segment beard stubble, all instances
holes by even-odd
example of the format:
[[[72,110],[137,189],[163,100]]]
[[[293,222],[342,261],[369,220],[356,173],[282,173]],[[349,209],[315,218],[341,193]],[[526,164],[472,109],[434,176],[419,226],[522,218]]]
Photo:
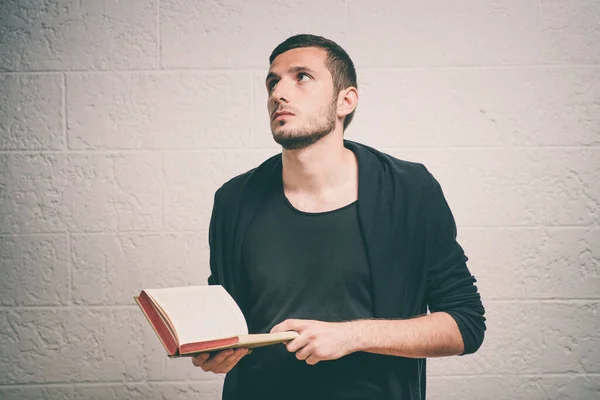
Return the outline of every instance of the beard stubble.
[[[279,130],[271,128],[273,139],[286,150],[296,150],[305,148],[315,143],[332,132],[335,127],[337,104],[337,100],[334,96],[333,100],[329,105],[328,109],[318,116],[309,118],[307,126],[295,129],[291,129],[287,130],[283,129]],[[279,125],[284,128],[285,125]]]

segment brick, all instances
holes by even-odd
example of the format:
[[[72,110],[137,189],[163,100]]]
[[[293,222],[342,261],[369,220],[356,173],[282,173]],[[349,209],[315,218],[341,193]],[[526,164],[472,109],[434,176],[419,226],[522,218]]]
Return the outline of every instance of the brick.
[[[600,67],[584,67],[489,68],[447,69],[359,70],[359,103],[355,117],[346,134],[348,138],[369,143],[377,147],[443,147],[510,146],[584,146],[600,144],[600,121],[596,117],[600,112]],[[262,100],[254,102],[263,110],[266,98],[264,87],[255,93]]]
[[[157,17],[157,0],[147,1],[142,0],[128,1],[105,0],[88,2],[82,2],[75,0],[62,0],[58,2],[25,0],[8,0],[0,2],[0,70],[21,71],[90,69],[117,69],[154,68],[158,66]]]
[[[160,154],[85,155],[79,154],[53,154],[15,155],[0,155],[0,186],[4,185],[4,191],[0,193],[0,208],[6,212],[0,214],[1,233],[41,233],[67,230],[76,231],[157,230],[161,223],[161,189]]]
[[[222,389],[222,383],[219,381],[215,381],[211,382],[201,382],[185,384],[157,384],[151,385],[154,392],[154,397],[158,400],[175,398],[187,400],[187,399],[191,400],[196,399],[217,400],[221,399]]]
[[[127,383],[116,385],[107,384],[99,386],[76,385],[74,392],[74,400],[84,400],[101,399],[106,400],[133,399],[152,399],[155,393],[148,384],[130,384]]]
[[[600,302],[590,302],[588,303],[551,303],[543,304],[542,311],[542,368],[544,373],[600,373]]]
[[[541,385],[546,395],[548,400],[568,400],[591,399],[596,399],[600,398],[600,381],[597,376],[577,376],[566,376],[564,377],[542,377],[541,381]]]
[[[38,386],[32,387],[4,388],[0,387],[0,398],[4,400],[43,400],[66,399],[74,399],[74,391],[72,386],[52,386],[50,387]]]
[[[539,153],[535,150],[511,149],[490,149],[485,150],[469,149],[435,150],[389,149],[389,154],[402,159],[423,163],[440,183],[459,227],[528,226],[539,224],[540,193],[543,189],[542,182],[544,172]]]
[[[67,83],[67,107],[69,146],[75,149],[172,149],[242,148],[250,144],[252,110],[249,105],[252,101],[251,73],[241,72],[170,72],[158,73],[86,74],[69,76]]]
[[[3,350],[3,356],[0,360],[0,384],[17,384],[67,382],[138,381],[144,379],[144,367],[146,347],[143,341],[143,328],[147,323],[139,310],[133,308],[116,310],[38,310],[0,311],[0,325],[6,334],[0,336],[0,346]]]
[[[539,249],[542,241],[543,231],[535,228],[525,229],[485,228],[459,228],[458,235],[458,241],[464,249],[469,259],[467,264],[471,272],[478,280],[477,286],[484,300],[505,299],[521,299],[530,297],[538,290],[533,283],[533,279],[539,281],[548,276],[542,274],[542,268]]]
[[[63,235],[52,235],[48,236],[0,236],[0,269],[3,273],[0,282],[0,305],[20,306],[65,304],[68,300],[68,284],[69,280],[68,271],[68,261],[67,238]]]
[[[63,78],[59,75],[0,75],[0,126],[0,150],[37,150],[60,149],[64,148],[64,118],[62,106],[63,88]]]
[[[82,400],[101,399],[106,400],[133,399],[152,399],[154,393],[150,386],[146,383],[126,383],[118,385],[108,384],[98,386],[76,385],[74,392],[74,400]]]
[[[164,157],[165,205],[165,228],[171,230],[207,230],[209,225],[215,191],[228,180],[257,166],[276,152],[265,150],[263,151],[192,152],[165,152]]]
[[[546,395],[540,385],[540,379],[531,377],[510,376],[488,377],[469,376],[467,377],[436,377],[428,378],[427,398],[434,400],[440,399],[449,400],[477,399],[480,400],[513,400],[517,399],[538,400],[547,400]]]
[[[485,299],[564,298],[600,298],[598,290],[600,286],[600,229],[577,228],[573,229],[566,228],[540,229],[466,228],[459,230],[459,241],[470,259],[468,263],[471,272],[477,277],[479,289]]]
[[[209,274],[208,238],[206,231],[196,233],[148,234],[90,235],[74,235],[72,239],[72,261],[73,301],[77,304],[134,304],[132,297],[139,294],[141,289],[176,286],[205,285]]]
[[[272,51],[278,44],[292,35],[300,33],[311,33],[324,36],[341,43],[346,31],[346,22],[343,17],[346,9],[343,0],[336,0],[324,3],[317,0],[299,1],[292,2],[259,0],[251,3],[228,0],[213,2],[202,0],[188,0],[184,1],[164,0],[160,2],[161,57],[163,66],[168,67],[237,68],[268,68],[268,58]]]
[[[388,153],[399,158],[423,163],[441,183],[458,223],[464,226],[529,226],[536,225],[553,226],[562,225],[595,226],[600,222],[600,187],[595,183],[600,181],[600,152],[594,147],[579,149],[495,149],[491,148],[483,150],[473,149],[432,150],[390,149]]]
[[[63,198],[66,182],[60,175],[59,156],[55,155],[6,155],[0,155],[0,211],[0,233],[22,233],[55,232],[64,230],[66,226],[66,209]]]
[[[541,321],[539,304],[502,303],[487,303],[483,300],[486,310],[487,328],[482,346],[475,354],[463,356],[428,359],[428,374],[432,376],[453,375],[498,374],[532,374],[539,373],[541,356],[540,341]]]
[[[539,23],[542,31],[538,43],[540,51],[540,58],[549,62],[562,63],[581,63],[598,64],[600,60],[600,26],[597,21],[600,14],[600,4],[593,0],[581,0],[566,2],[555,0],[545,0],[539,4]]]
[[[111,385],[91,386],[79,385],[75,387],[74,396],[74,400],[84,400],[101,399],[105,400],[136,399],[160,400],[173,398],[182,399],[191,399],[216,400],[221,398],[221,387],[216,383],[203,383],[152,383]]]
[[[348,33],[349,51],[354,54],[357,66],[378,66],[469,65],[503,65],[533,63],[539,59],[539,27],[537,23],[537,3],[533,1],[503,0],[492,3],[463,0],[450,3],[441,0],[426,3],[386,2],[371,3],[367,14],[364,1],[352,0],[348,2],[348,23],[351,28]]]
[[[550,150],[543,152],[540,162],[544,167],[544,173],[542,177],[541,206],[540,212],[541,220],[544,225],[589,225],[596,226],[600,225],[600,176],[600,148],[586,148],[584,149],[562,149]]]
[[[600,230],[583,228],[579,229],[549,229],[540,234],[539,256],[525,267],[535,272],[527,277],[532,296],[543,298],[600,298],[600,293],[598,289],[600,285]]]

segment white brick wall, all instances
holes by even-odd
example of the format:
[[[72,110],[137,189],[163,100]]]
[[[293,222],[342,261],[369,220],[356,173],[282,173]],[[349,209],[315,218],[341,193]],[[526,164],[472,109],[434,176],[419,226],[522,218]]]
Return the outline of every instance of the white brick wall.
[[[488,329],[485,343],[476,355],[429,361],[429,399],[599,399],[600,391],[600,3],[595,0],[404,1],[320,0],[290,1],[127,0],[1,0],[0,9],[0,399],[219,399],[223,378],[194,369],[188,360],[169,360],[131,298],[143,287],[205,283],[208,272],[207,228],[214,190],[225,180],[252,167],[277,151],[268,131],[263,83],[271,49],[291,34],[308,32],[324,35],[341,43],[354,59],[359,71],[360,106],[346,137],[369,144],[396,156],[425,163],[441,182],[458,223],[460,241],[464,245],[487,307]]]

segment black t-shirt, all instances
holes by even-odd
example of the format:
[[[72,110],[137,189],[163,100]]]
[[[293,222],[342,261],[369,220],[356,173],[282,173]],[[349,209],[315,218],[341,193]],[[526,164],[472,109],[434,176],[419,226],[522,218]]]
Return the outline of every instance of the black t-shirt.
[[[319,213],[306,213],[293,208],[280,188],[279,194],[268,201],[254,219],[245,237],[243,248],[244,284],[248,307],[245,311],[250,333],[267,333],[275,325],[289,318],[308,319],[335,322],[373,317],[370,289],[371,285],[368,262],[358,223],[356,202],[336,210]],[[313,366],[296,359],[295,353],[289,353],[283,344],[254,349],[252,354],[243,358],[238,365],[239,372],[236,398],[243,399],[297,398],[324,399],[386,399],[386,375],[378,355],[356,352],[336,360],[322,361]]]

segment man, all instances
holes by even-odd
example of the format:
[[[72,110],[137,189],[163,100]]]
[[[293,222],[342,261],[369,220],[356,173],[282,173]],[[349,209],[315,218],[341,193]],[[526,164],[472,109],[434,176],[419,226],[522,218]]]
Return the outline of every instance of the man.
[[[245,313],[251,334],[295,330],[301,335],[287,344],[258,348],[248,357],[247,348],[196,356],[192,362],[204,370],[226,374],[223,399],[283,399],[298,398],[329,399],[425,399],[425,358],[473,353],[482,345],[485,328],[484,310],[462,249],[456,241],[456,225],[438,183],[422,165],[399,160],[364,145],[343,140],[344,131],[352,119],[358,100],[355,67],[346,52],[332,41],[313,35],[296,35],[281,43],[272,53],[266,83],[273,139],[282,146],[282,154],[272,157],[258,167],[227,182],[216,192],[209,233],[211,274],[209,284],[223,284]]]

